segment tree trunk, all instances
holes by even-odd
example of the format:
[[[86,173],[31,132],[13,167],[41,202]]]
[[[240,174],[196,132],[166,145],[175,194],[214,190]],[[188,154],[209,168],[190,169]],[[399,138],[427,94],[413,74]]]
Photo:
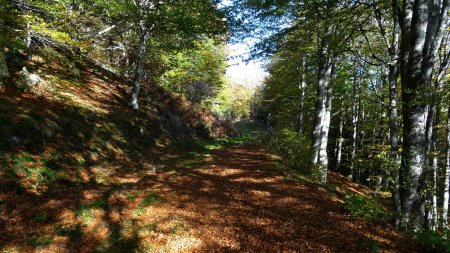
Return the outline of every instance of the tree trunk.
[[[32,42],[32,35],[31,31],[30,22],[27,22],[26,38],[25,40],[27,52],[27,58],[28,60],[32,60],[33,53]]]
[[[0,83],[4,77],[5,78],[9,77],[9,73],[6,61],[5,56],[3,51],[4,49],[2,44],[0,44]],[[2,17],[0,17],[0,33],[6,32],[5,31],[5,23]],[[0,6],[0,11],[4,12],[3,11],[5,10],[1,7]]]
[[[357,173],[355,172],[355,168],[356,150],[358,142],[359,121],[360,111],[360,83],[358,75],[358,72],[356,64],[355,65],[353,80],[353,95],[354,97],[352,111],[352,145],[350,157],[350,173],[349,177],[354,180],[358,179],[357,178]]]
[[[415,0],[403,7],[401,27],[402,42],[401,51],[401,70],[403,109],[403,136],[404,142],[402,152],[402,159],[400,175],[401,191],[401,209],[403,216],[402,226],[407,227],[410,221],[414,221],[414,229],[421,229],[425,214],[425,209],[423,193],[426,176],[424,168],[426,140],[425,132],[428,103],[422,94],[426,94],[430,86],[433,66],[439,43],[442,36],[442,31],[447,14],[449,0],[444,0],[441,5],[440,1]]]
[[[5,58],[5,56],[1,47],[0,49],[0,80],[4,78],[9,77],[9,73]]]
[[[331,59],[330,38],[330,32],[327,30],[322,38],[319,54],[318,85],[316,96],[316,100],[314,122],[314,127],[312,137],[312,157],[311,162],[313,170],[317,173],[318,180],[322,183],[326,183],[327,179],[328,156],[327,151],[328,136],[331,116],[330,112],[331,108],[331,90],[329,86],[330,84],[331,75],[335,59]]]
[[[446,161],[445,175],[444,182],[444,193],[443,197],[441,223],[442,221],[442,227],[446,229],[449,227],[448,224],[448,215],[449,199],[450,177],[450,104],[449,102],[447,109],[447,138],[446,143],[447,145],[446,150],[447,148]]]
[[[394,208],[397,214],[395,216],[395,224],[397,227],[400,223],[398,217],[401,211],[400,195],[399,188],[399,176],[400,160],[399,151],[398,128],[398,117],[397,94],[397,64],[391,64],[388,71],[389,95],[389,135],[391,150],[392,174],[393,183],[392,187],[392,196],[393,200]]]
[[[139,43],[138,56],[133,84],[133,86],[131,92],[131,99],[129,105],[131,107],[135,110],[138,110],[139,106],[138,105],[138,99],[141,87],[141,84],[144,73],[144,69],[145,61],[147,50],[147,46],[146,46],[149,35],[149,31],[145,27],[145,25],[141,22]]]
[[[431,230],[436,230],[438,224],[437,201],[437,176],[438,164],[437,147],[438,135],[437,131],[440,123],[441,101],[440,101],[442,85],[438,77],[435,81],[434,93],[432,95],[432,103],[431,101],[427,122],[427,141],[429,142],[427,146],[427,164],[429,168],[429,183],[431,183],[428,201],[429,201],[428,220],[428,225]]]
[[[336,144],[336,152],[335,150],[336,158],[336,169],[340,170],[339,169],[341,165],[342,160],[342,156],[343,138],[343,134],[344,118],[343,120],[344,115],[342,114],[340,115],[339,116],[339,121],[338,136]]]
[[[305,78],[306,72],[306,57],[303,57],[302,62],[301,70],[299,70],[299,83],[300,97],[299,106],[298,123],[299,133],[301,134],[303,133],[304,103],[306,90],[306,82]]]

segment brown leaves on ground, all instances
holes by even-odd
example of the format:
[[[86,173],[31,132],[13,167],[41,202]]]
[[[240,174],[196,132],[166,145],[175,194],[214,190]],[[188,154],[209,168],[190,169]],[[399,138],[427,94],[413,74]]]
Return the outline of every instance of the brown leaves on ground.
[[[275,171],[273,162],[264,150],[253,146],[242,146],[215,150],[205,158],[202,165],[191,168],[183,167],[131,172],[116,172],[114,183],[106,186],[90,182],[76,186],[66,191],[45,197],[37,197],[26,193],[2,195],[0,240],[2,249],[14,249],[21,252],[37,250],[41,252],[149,252],[156,251],[171,252],[363,252],[373,250],[369,245],[374,245],[383,252],[421,252],[420,248],[410,238],[395,231],[390,225],[381,223],[370,224],[361,220],[350,218],[342,206],[328,194],[321,186],[289,179],[280,172]],[[345,182],[343,178],[331,173],[331,180]],[[48,214],[48,220],[37,219],[36,214]],[[364,187],[353,185],[356,190],[365,191]],[[46,244],[45,238],[50,238]]]

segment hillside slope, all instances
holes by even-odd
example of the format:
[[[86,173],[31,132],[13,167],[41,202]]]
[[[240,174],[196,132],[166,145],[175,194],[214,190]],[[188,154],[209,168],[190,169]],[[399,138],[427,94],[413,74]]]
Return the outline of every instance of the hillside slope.
[[[129,168],[147,166],[138,161],[145,156],[147,160],[158,159],[162,150],[185,139],[205,138],[225,134],[226,128],[222,127],[211,113],[198,106],[194,106],[181,96],[173,94],[163,88],[152,86],[147,88],[142,100],[142,109],[137,112],[130,110],[126,105],[128,84],[104,75],[95,68],[87,68],[79,72],[75,78],[68,68],[54,63],[41,65],[37,62],[31,62],[31,72],[38,72],[41,81],[29,88],[27,92],[23,93],[8,85],[0,91],[0,151],[2,155],[2,166],[14,167],[16,163],[33,158],[44,159],[46,164],[37,161],[35,166],[47,166],[48,174],[57,173],[58,169],[81,167],[104,163],[126,164]],[[20,74],[16,73],[15,80],[20,79]],[[6,178],[3,170],[2,179]],[[76,167],[73,163],[79,163]]]

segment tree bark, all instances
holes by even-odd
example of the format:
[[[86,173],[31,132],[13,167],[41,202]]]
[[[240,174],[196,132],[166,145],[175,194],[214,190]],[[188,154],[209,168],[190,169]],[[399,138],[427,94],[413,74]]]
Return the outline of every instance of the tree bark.
[[[6,62],[5,56],[1,47],[0,50],[0,79],[4,78],[9,77],[9,73],[8,68]]]
[[[359,80],[357,66],[355,66],[353,80],[353,92],[354,98],[352,110],[352,145],[350,161],[350,173],[349,177],[354,180],[358,179],[357,178],[357,173],[355,172],[355,168],[356,150],[358,142],[359,121],[360,113],[360,82]]]
[[[447,106],[447,130],[446,145],[447,143],[446,152],[446,164],[445,171],[444,186],[444,190],[442,208],[442,214],[441,218],[442,226],[445,229],[449,228],[448,223],[448,214],[449,202],[450,174],[450,102]]]
[[[147,50],[147,41],[149,36],[149,32],[146,28],[143,22],[141,22],[138,55],[135,74],[134,78],[133,85],[131,92],[131,99],[129,105],[132,109],[137,110],[139,109],[138,103],[138,99],[140,92],[142,79],[144,74],[144,69],[145,61]]]
[[[396,63],[390,65],[388,72],[389,94],[389,137],[391,149],[391,157],[390,157],[392,164],[392,177],[393,181],[392,190],[392,194],[394,209],[398,215],[395,215],[395,225],[397,226],[401,223],[397,216],[401,213],[401,208],[399,186],[399,180],[400,158],[399,151],[398,128],[398,117],[397,94],[397,78],[398,72]]]
[[[327,179],[328,157],[327,151],[328,137],[331,115],[331,95],[330,82],[333,65],[335,61],[331,55],[330,42],[330,32],[328,27],[322,38],[319,54],[318,79],[318,84],[316,96],[316,100],[313,132],[312,137],[312,157],[311,161],[312,167],[318,174],[318,180],[322,183],[326,183]]]
[[[400,173],[401,193],[401,210],[403,215],[402,226],[407,227],[410,221],[414,221],[414,227],[417,231],[422,228],[425,213],[425,209],[423,193],[426,176],[424,168],[426,140],[425,130],[427,117],[428,100],[423,98],[430,86],[433,66],[439,43],[441,40],[443,27],[447,14],[449,0],[437,1],[416,0],[408,2],[403,6],[401,28],[402,41],[400,63],[401,71],[403,110],[403,139],[402,160]]]
[[[437,131],[440,123],[441,117],[441,102],[440,98],[442,94],[440,92],[442,88],[442,85],[439,78],[436,78],[435,82],[434,89],[432,96],[432,100],[429,107],[429,111],[427,121],[427,154],[426,152],[427,165],[429,169],[429,177],[428,182],[431,183],[430,190],[428,198],[429,203],[428,216],[428,226],[432,231],[436,230],[438,224],[437,201],[437,181],[438,159],[437,153],[438,151],[437,147],[438,135]]]
[[[341,166],[342,158],[343,137],[343,132],[344,120],[343,118],[344,116],[342,112],[340,116],[339,114],[339,125],[337,138],[336,145],[336,152],[335,150],[336,158],[336,169],[339,170]]]
[[[306,57],[302,57],[302,64],[298,74],[299,74],[299,83],[300,97],[299,106],[298,123],[299,133],[302,134],[303,132],[304,109],[304,104],[306,89],[306,82],[305,78],[306,74]]]
[[[32,33],[30,25],[30,22],[27,22],[26,38],[25,40],[27,52],[27,58],[28,60],[32,60],[33,55],[32,40]]]

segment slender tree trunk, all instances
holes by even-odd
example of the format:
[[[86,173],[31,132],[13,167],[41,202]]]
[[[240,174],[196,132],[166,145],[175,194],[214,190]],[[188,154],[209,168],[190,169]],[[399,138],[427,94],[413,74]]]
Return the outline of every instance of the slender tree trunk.
[[[356,147],[363,147],[364,145],[366,135],[365,130],[362,126],[362,122],[366,121],[365,120],[365,111],[362,105],[362,102],[360,98],[358,104],[359,114],[358,129],[357,131],[358,135],[357,140],[358,138],[358,142],[356,143]],[[361,170],[361,166],[356,167],[356,175],[354,179],[355,181],[360,182],[361,182],[361,176],[362,172]],[[361,157],[363,154],[363,149],[358,150]]]
[[[144,74],[144,69],[145,61],[147,50],[147,46],[146,46],[149,35],[149,31],[146,28],[142,21],[141,23],[140,32],[139,48],[138,51],[138,57],[137,61],[135,74],[134,78],[133,85],[131,92],[131,99],[129,104],[134,110],[138,110],[139,106],[138,105],[138,99],[140,92],[142,79]]]
[[[326,183],[327,179],[328,156],[327,152],[328,136],[331,116],[330,112],[331,108],[331,90],[329,86],[330,84],[331,75],[335,59],[332,59],[330,45],[330,33],[328,29],[322,38],[319,54],[318,86],[316,96],[316,101],[313,132],[312,139],[312,156],[311,163],[313,168],[318,174],[318,180],[322,183]]]
[[[342,156],[343,138],[343,131],[344,121],[342,113],[340,116],[339,114],[339,122],[338,135],[336,143],[336,152],[335,150],[336,158],[336,169],[339,169],[341,165],[342,160]]]
[[[2,47],[1,49],[0,47],[0,81],[3,78],[9,77],[9,73],[5,58]]]
[[[306,82],[305,78],[306,72],[306,57],[303,57],[302,61],[301,70],[299,70],[299,85],[300,95],[299,108],[298,123],[299,133],[302,134],[303,132],[304,109],[304,104],[306,89]]]
[[[332,91],[332,87],[328,87],[326,93],[325,111],[325,115],[321,134],[321,142],[319,154],[319,160],[323,170],[322,173],[322,177],[321,181],[322,183],[326,183],[327,172],[329,159],[328,158],[328,141],[329,131],[331,120]]]
[[[3,46],[4,45],[0,44],[0,81],[1,83],[1,79],[9,77],[9,73],[5,57],[3,50]],[[5,31],[5,23],[1,16],[0,18],[0,33],[6,32]],[[0,7],[0,11],[4,11],[1,5]]]
[[[435,108],[434,93],[432,101],[429,105],[427,116],[425,132],[426,143],[425,152],[425,163],[424,168],[427,178],[425,178],[427,186],[426,197],[427,204],[426,213],[427,219],[425,224],[427,229],[434,230],[433,218],[434,214],[433,199],[435,196],[436,187],[435,184],[435,169],[433,166],[433,135],[435,135],[433,127],[436,115],[435,114]]]
[[[437,176],[438,164],[437,147],[438,135],[437,130],[440,123],[440,117],[441,105],[440,98],[441,83],[438,77],[435,82],[434,92],[432,95],[432,101],[430,105],[429,113],[427,123],[427,140],[429,143],[427,146],[427,163],[429,170],[429,183],[431,183],[429,197],[428,224],[430,229],[434,231],[437,227],[438,223],[437,202]]]
[[[350,167],[350,173],[349,177],[354,180],[358,179],[357,178],[357,174],[355,170],[355,166],[356,152],[358,141],[359,122],[360,112],[360,82],[359,80],[357,67],[355,65],[353,84],[354,84],[353,89],[353,93],[354,97],[352,111],[352,145],[350,161],[351,162]]]
[[[397,94],[397,78],[398,72],[396,63],[390,65],[388,72],[389,94],[389,135],[391,150],[392,172],[393,185],[392,186],[392,194],[394,207],[397,214],[395,217],[395,224],[397,227],[400,223],[398,217],[401,211],[400,197],[399,186],[399,178],[400,158],[399,151],[398,128],[398,117]]]
[[[446,229],[449,227],[448,224],[448,217],[449,199],[450,177],[450,102],[447,106],[447,135],[446,140],[447,148],[446,146],[447,151],[446,158],[446,166],[445,171],[444,186],[444,192],[443,197],[441,223],[442,221],[442,227]]]
[[[33,53],[32,44],[32,35],[31,31],[30,22],[27,22],[26,39],[25,38],[27,53],[27,58],[28,60],[32,60]]]

